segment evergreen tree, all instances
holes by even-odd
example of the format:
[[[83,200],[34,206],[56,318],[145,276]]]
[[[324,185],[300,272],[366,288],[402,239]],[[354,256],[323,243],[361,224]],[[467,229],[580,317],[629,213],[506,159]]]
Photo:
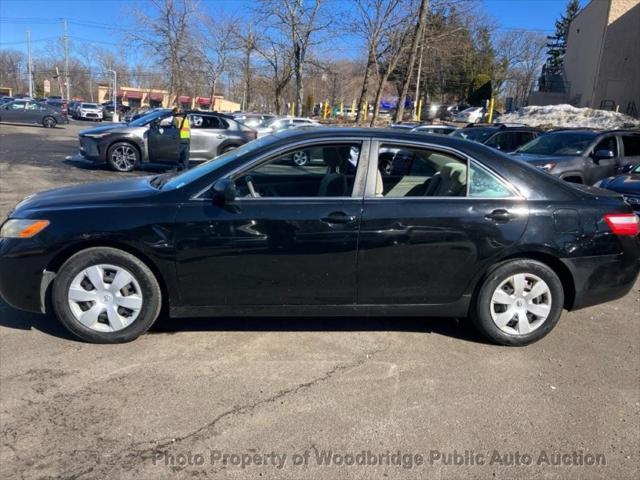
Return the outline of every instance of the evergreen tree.
[[[569,0],[564,14],[555,23],[555,35],[548,36],[547,51],[547,59],[545,67],[545,71],[549,74],[562,74],[563,61],[566,50],[567,38],[572,20],[576,17],[580,7],[579,0]]]

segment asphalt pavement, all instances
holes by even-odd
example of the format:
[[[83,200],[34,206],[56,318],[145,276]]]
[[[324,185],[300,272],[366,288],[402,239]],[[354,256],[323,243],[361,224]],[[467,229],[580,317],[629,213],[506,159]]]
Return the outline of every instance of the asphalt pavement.
[[[598,478],[632,479],[640,474],[640,281],[623,300],[563,315],[556,329],[542,341],[522,349],[487,345],[464,320],[399,318],[262,318],[160,319],[152,331],[132,343],[121,345],[92,345],[73,340],[52,316],[21,313],[0,302],[0,478],[139,479],[190,478],[342,479],[503,478],[585,479]],[[64,128],[0,125],[0,219],[22,198],[37,191],[91,181],[122,178],[121,174],[77,160],[77,131],[92,124],[75,122]]]

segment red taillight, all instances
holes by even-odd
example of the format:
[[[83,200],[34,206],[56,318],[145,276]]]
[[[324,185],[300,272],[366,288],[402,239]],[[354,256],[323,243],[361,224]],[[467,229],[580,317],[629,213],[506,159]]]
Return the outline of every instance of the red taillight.
[[[617,235],[629,235],[634,236],[640,234],[640,218],[635,214],[606,214],[604,218],[612,232]]]

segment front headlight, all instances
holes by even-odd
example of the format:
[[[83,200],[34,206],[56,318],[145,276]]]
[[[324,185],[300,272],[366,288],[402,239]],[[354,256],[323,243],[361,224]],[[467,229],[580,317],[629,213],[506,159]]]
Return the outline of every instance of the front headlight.
[[[103,133],[87,134],[82,134],[82,136],[89,138],[96,139],[100,139],[110,135],[110,132],[101,132]]]
[[[0,229],[0,238],[31,238],[47,227],[51,223],[47,220],[17,219],[9,219],[4,223]]]

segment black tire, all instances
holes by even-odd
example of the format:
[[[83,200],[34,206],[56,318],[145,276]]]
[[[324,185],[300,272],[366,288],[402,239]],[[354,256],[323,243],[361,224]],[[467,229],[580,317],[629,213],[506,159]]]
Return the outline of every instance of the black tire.
[[[42,121],[42,123],[43,127],[48,128],[54,128],[57,124],[57,122],[54,117],[50,116],[45,116]]]
[[[471,314],[471,320],[481,333],[495,343],[510,346],[524,346],[540,340],[552,330],[560,319],[564,303],[564,293],[562,283],[554,271],[546,265],[538,261],[526,259],[516,259],[497,264],[486,276],[476,295]],[[494,292],[504,281],[517,274],[523,274],[534,275],[543,280],[548,287],[550,294],[550,305],[549,312],[546,318],[539,326],[529,333],[525,334],[515,334],[507,333],[497,326],[492,317],[492,307],[491,303]]]
[[[107,161],[111,169],[120,172],[129,172],[136,169],[140,161],[140,154],[137,148],[129,142],[117,142],[110,146],[107,152]]]
[[[229,152],[238,148],[238,146],[232,145],[231,146],[227,146],[225,147],[221,150],[221,154],[224,154]]]
[[[114,248],[102,247],[94,247],[78,252],[67,260],[59,270],[53,284],[52,295],[52,303],[54,311],[61,322],[71,333],[83,340],[93,343],[122,343],[131,341],[147,331],[153,324],[159,315],[162,304],[162,296],[160,287],[156,278],[150,269],[138,258],[126,252]],[[75,277],[85,269],[98,264],[113,265],[125,269],[133,275],[140,287],[143,300],[141,309],[137,317],[131,324],[120,330],[109,332],[100,332],[86,326],[76,319],[69,305],[68,295],[69,289]]]

